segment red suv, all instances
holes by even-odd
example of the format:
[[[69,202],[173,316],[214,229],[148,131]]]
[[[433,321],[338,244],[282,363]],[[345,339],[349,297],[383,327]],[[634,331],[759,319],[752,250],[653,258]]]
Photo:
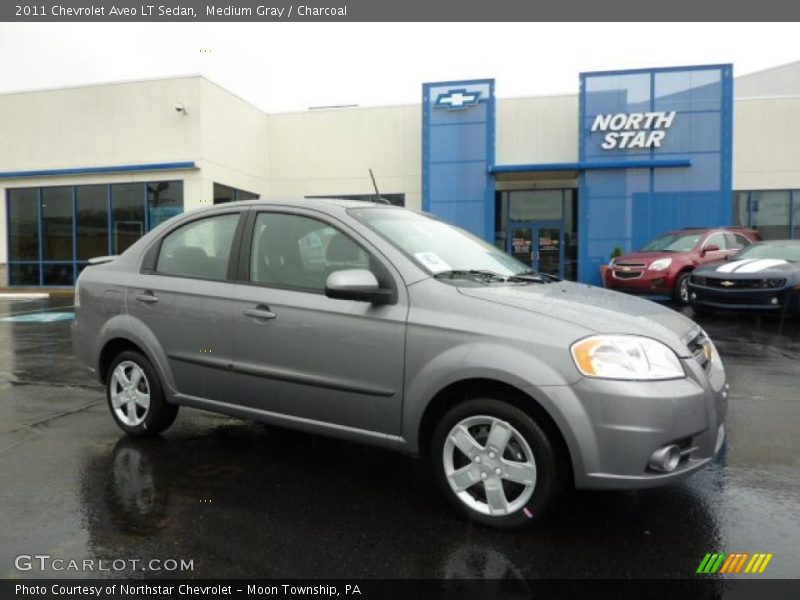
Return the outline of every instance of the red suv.
[[[604,284],[607,288],[632,293],[661,295],[667,294],[680,304],[688,304],[688,276],[694,268],[710,262],[724,260],[751,243],[762,240],[760,234],[755,230],[737,227],[712,228],[689,228],[668,232],[650,241],[640,251],[613,258],[605,273]]]

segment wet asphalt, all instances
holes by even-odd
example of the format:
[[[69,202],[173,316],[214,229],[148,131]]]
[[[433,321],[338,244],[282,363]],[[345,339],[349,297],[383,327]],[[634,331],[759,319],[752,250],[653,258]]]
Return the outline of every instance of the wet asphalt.
[[[428,462],[369,447],[284,430],[183,408],[175,425],[157,440],[136,440],[122,435],[108,415],[103,389],[72,357],[68,320],[49,322],[3,322],[5,316],[70,311],[68,298],[32,301],[0,301],[0,577],[155,577],[166,576],[258,578],[691,578],[706,552],[767,552],[775,555],[763,577],[800,578],[800,323],[739,316],[714,316],[699,320],[717,343],[731,383],[727,445],[713,464],[685,481],[658,489],[622,492],[569,492],[547,521],[525,531],[497,531],[460,520],[436,491]],[[15,570],[14,561],[19,554],[44,554],[69,559],[192,559],[193,571],[165,573],[124,570],[96,573]]]

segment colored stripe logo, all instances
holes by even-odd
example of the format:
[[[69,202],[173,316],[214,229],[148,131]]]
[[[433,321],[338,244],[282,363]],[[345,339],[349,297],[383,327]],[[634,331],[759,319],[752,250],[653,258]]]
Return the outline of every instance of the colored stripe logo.
[[[741,573],[748,574],[757,574],[764,573],[773,556],[773,553],[732,553],[728,554],[724,553],[707,553],[699,565],[696,571],[697,574],[737,574]]]

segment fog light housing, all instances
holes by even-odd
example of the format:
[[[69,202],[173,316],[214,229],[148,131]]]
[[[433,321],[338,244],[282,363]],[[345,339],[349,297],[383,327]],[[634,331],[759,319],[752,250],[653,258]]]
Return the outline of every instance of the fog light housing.
[[[693,291],[690,295],[691,300],[696,300],[697,296],[698,295],[694,292]]]
[[[668,473],[673,471],[677,468],[681,456],[679,447],[673,444],[661,448],[653,452],[648,462],[648,469],[662,473]]]
[[[771,304],[773,305],[777,305],[779,304],[779,300],[777,297],[773,297],[770,301]]]

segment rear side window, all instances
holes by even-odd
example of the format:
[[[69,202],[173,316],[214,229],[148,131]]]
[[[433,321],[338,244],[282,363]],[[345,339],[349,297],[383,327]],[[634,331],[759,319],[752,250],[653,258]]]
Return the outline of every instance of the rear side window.
[[[727,249],[741,249],[751,244],[749,240],[743,236],[739,234],[730,233],[726,233],[725,236],[727,244]]]
[[[164,238],[160,248],[155,271],[160,274],[211,280],[222,280],[226,279],[232,244],[239,217],[238,213],[210,217],[189,223],[170,233]]]

